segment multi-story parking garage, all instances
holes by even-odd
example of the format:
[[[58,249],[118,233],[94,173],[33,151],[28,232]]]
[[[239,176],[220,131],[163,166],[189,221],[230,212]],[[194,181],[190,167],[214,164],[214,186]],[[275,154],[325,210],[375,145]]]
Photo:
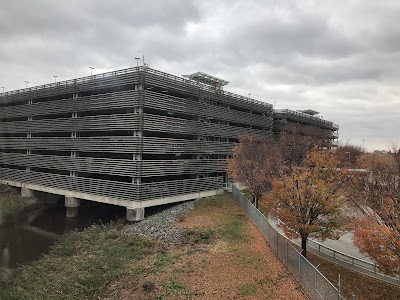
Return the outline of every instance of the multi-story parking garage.
[[[240,135],[248,133],[268,138],[272,136],[272,105],[224,91],[220,87],[227,82],[199,72],[187,79],[160,72],[146,67],[138,67],[9,92],[2,94],[0,105],[0,182],[22,188],[21,193],[27,196],[34,190],[64,195],[68,215],[75,216],[80,198],[127,207],[127,219],[138,220],[143,218],[145,207],[203,197],[222,192],[226,180],[225,163]]]
[[[273,119],[274,117],[273,131],[276,136],[283,133],[306,135],[312,135],[322,140],[325,147],[331,148],[337,146],[338,132],[339,126],[332,122],[328,121],[316,116],[319,113],[313,110],[295,111],[287,109],[278,109],[274,110]]]

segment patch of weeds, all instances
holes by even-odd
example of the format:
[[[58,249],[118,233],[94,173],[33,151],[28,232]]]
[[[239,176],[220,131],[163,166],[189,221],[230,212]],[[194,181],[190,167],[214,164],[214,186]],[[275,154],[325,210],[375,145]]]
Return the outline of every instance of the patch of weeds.
[[[27,198],[21,197],[17,191],[17,189],[6,185],[0,184],[0,225],[5,225],[14,222],[24,215],[29,211],[42,207],[42,205],[33,197]]]
[[[144,238],[130,238],[123,235],[114,225],[105,225],[93,226],[81,232],[74,232],[66,236],[65,239],[51,247],[50,251],[39,260],[23,267],[17,271],[15,275],[2,286],[0,292],[0,299],[16,300],[33,299],[95,299],[105,285],[117,280],[126,275],[130,276],[129,262],[137,260],[155,250],[154,244]]]
[[[202,293],[198,291],[192,291],[188,290],[186,286],[176,279],[171,278],[170,277],[169,282],[163,284],[163,288],[167,291],[163,293],[156,298],[156,299],[161,300],[171,295],[182,295],[189,299],[193,297],[201,295]]]
[[[178,254],[172,255],[171,253],[164,251],[158,254],[157,255],[157,260],[154,265],[154,267],[151,272],[153,274],[157,274],[164,268],[172,265],[179,261],[182,255],[183,254]]]
[[[239,287],[239,291],[241,295],[245,296],[250,295],[254,295],[256,293],[257,289],[255,285],[251,284],[247,283],[249,284],[244,284]]]
[[[177,217],[177,222],[181,223],[184,222],[185,218],[186,220],[186,215],[184,214],[179,214]]]
[[[242,234],[245,232],[244,227],[246,221],[246,217],[242,214],[237,214],[227,219],[227,221],[223,229],[221,230],[220,235],[225,238],[229,240],[236,240],[241,239],[246,237]]]
[[[153,282],[149,281],[146,282],[142,285],[144,293],[145,292],[149,292],[147,293],[154,291],[155,287],[155,284]]]
[[[211,197],[203,198],[195,204],[195,210],[204,209],[208,210],[214,208],[218,208],[223,207],[230,198],[231,196],[228,194],[222,194],[220,195]]]
[[[186,240],[191,244],[196,244],[209,243],[214,235],[215,233],[215,231],[211,229],[206,229],[202,228],[204,229],[190,230],[189,229],[186,233]]]
[[[276,281],[278,282],[282,280],[285,280],[287,278],[287,274],[284,272],[280,273],[277,275]]]

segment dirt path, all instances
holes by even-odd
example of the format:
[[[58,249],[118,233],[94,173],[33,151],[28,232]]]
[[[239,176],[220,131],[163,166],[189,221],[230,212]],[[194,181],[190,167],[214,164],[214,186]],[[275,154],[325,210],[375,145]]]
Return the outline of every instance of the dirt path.
[[[263,237],[254,226],[244,215],[229,194],[201,200],[190,214],[181,218],[181,225],[188,230],[187,242],[184,246],[165,249],[147,260],[142,266],[132,266],[138,269],[138,276],[134,278],[127,278],[108,288],[104,295],[103,299],[237,299],[305,299],[282,265],[275,257]]]

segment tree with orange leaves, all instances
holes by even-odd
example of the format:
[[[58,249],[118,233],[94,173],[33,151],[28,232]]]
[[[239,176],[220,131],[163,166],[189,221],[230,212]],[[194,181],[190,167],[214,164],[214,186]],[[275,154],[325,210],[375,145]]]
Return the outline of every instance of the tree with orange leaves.
[[[282,159],[280,153],[278,144],[271,141],[273,140],[261,139],[251,135],[245,135],[240,138],[240,142],[234,148],[232,156],[229,160],[227,166],[227,170],[230,177],[235,181],[243,184],[250,190],[256,207],[258,207],[258,201],[262,194],[270,190],[273,178],[280,175],[282,167]]]
[[[388,274],[400,274],[400,148],[393,144],[391,150],[388,154],[381,155],[367,153],[361,156],[358,163],[360,167],[365,168],[369,171],[368,176],[353,176],[352,198],[359,202],[369,207],[370,213],[365,217],[355,221],[354,243],[360,248],[361,252],[368,255],[376,261],[380,266],[381,270]]]
[[[361,219],[356,221],[356,229],[353,238],[354,244],[360,248],[361,252],[367,254],[375,260],[379,265],[381,270],[387,274],[400,274],[400,233],[389,226],[385,225],[378,216],[370,215]]]
[[[344,199],[343,195],[345,190],[344,181],[345,177],[343,172],[337,169],[337,161],[333,155],[329,150],[318,150],[316,146],[308,154],[301,166],[293,166],[292,173],[273,180],[272,197],[266,196],[266,200],[272,204],[273,210],[282,223],[279,227],[282,227],[287,236],[291,238],[300,237],[302,242],[302,254],[306,258],[306,250],[307,240],[310,236],[324,240],[327,238],[337,238],[341,235],[344,222],[340,209],[343,205]]]

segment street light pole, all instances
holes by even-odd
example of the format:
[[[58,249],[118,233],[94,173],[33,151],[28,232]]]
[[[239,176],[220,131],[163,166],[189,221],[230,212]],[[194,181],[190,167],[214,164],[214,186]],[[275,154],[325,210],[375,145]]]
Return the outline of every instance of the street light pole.
[[[275,100],[274,103],[273,109],[275,110],[275,106],[276,102]]]
[[[92,72],[94,68],[95,67],[89,67],[91,71],[91,75],[92,77]]]
[[[137,61],[137,68],[138,66],[138,65],[140,58],[136,57],[135,58]]]
[[[26,84],[26,89],[27,89],[29,81],[24,81]]]
[[[3,95],[5,91],[5,87],[1,87],[3,90]]]
[[[53,75],[53,76],[55,80],[55,84],[57,81],[58,76],[57,75]]]

